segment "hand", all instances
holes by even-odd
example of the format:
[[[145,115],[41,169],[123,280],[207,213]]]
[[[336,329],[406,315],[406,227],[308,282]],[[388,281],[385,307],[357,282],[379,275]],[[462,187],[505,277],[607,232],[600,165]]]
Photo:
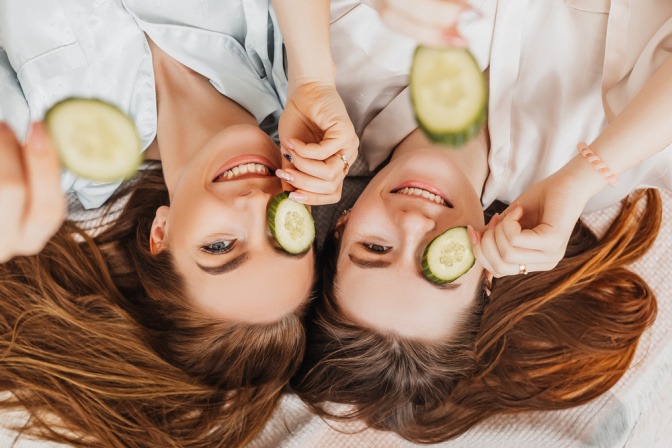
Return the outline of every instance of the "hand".
[[[61,190],[60,181],[61,170],[57,153],[42,124],[37,122],[32,127],[29,138],[25,145],[20,144],[12,131],[7,125],[0,123],[0,209],[2,213],[0,220],[0,264],[18,255],[33,255],[39,253],[54,233],[59,229],[65,218],[66,212],[65,198]]]
[[[560,171],[526,190],[500,216],[496,215],[480,233],[469,229],[476,258],[495,277],[520,274],[522,264],[528,272],[549,270],[555,267],[564,256],[569,239],[588,199],[581,193],[573,179]]]
[[[279,132],[284,159],[281,170],[276,170],[276,175],[282,179],[285,190],[294,190],[290,197],[298,202],[310,205],[321,205],[335,203],[340,201],[346,164],[338,155],[346,157],[348,166],[352,166],[358,155],[359,141],[345,107],[334,85],[330,83],[309,82],[298,86],[290,95],[286,106],[280,118]]]
[[[408,36],[423,44],[442,47],[448,46],[461,47],[466,47],[467,43],[456,28],[462,13],[473,10],[466,0],[373,0],[372,4],[385,24],[392,29]]]

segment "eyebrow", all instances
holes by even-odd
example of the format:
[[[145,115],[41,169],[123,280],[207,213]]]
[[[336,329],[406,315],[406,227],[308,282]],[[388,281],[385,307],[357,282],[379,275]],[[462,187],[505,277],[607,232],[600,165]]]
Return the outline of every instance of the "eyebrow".
[[[196,263],[197,265],[202,271],[211,275],[220,275],[231,271],[239,267],[246,262],[249,258],[249,252],[245,252],[240,255],[220,265],[216,266],[209,267]]]
[[[209,267],[196,263],[201,270],[211,275],[221,275],[236,269],[246,262],[249,258],[249,252],[245,252],[240,255],[220,265]],[[311,250],[298,254],[293,254],[286,252],[282,249],[274,246],[275,251],[288,257],[299,259],[304,258]]]
[[[386,268],[392,265],[390,262],[379,260],[366,260],[359,258],[352,254],[348,254],[348,256],[352,262],[352,263],[361,268],[365,269],[369,269]],[[434,287],[438,289],[445,290],[454,290],[459,288],[461,284],[448,283],[444,284],[437,284],[433,282],[423,275],[418,270],[418,276],[427,282]]]

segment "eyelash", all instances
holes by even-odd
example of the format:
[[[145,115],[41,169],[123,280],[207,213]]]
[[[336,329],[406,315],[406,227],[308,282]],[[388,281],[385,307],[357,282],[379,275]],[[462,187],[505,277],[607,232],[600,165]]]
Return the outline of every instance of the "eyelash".
[[[378,254],[383,254],[389,252],[390,248],[392,247],[376,244],[366,243],[362,243],[362,245],[367,251]]]
[[[230,252],[235,244],[236,240],[229,241],[225,240],[219,240],[209,244],[201,247],[200,250],[206,253],[213,255],[219,255]],[[213,249],[213,246],[222,244],[223,243],[227,245],[222,248],[217,249]]]

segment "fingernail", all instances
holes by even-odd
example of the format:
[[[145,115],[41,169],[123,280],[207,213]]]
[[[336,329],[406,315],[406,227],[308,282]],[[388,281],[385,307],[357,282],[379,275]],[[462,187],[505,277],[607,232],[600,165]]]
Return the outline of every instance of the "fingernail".
[[[297,202],[302,202],[307,200],[307,196],[305,194],[296,192],[291,192],[289,195],[289,199],[293,200]]]
[[[476,231],[474,230],[472,226],[468,225],[467,228],[468,235],[471,241],[472,245],[477,245],[479,240],[478,239],[478,235]]]
[[[43,152],[45,147],[45,130],[43,124],[38,122],[34,122],[31,126],[28,141],[30,142],[30,146],[34,152]]]
[[[442,39],[447,43],[452,46],[461,47],[467,47],[468,45],[467,41],[461,36],[458,30],[455,26],[451,26],[442,32]]]
[[[281,169],[277,169],[275,172],[275,175],[280,178],[285,180],[288,182],[294,182],[294,176],[290,173]]]

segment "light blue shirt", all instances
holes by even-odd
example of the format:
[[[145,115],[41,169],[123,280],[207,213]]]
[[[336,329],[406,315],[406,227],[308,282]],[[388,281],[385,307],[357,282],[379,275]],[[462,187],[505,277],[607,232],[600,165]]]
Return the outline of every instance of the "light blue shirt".
[[[25,138],[30,121],[39,120],[50,106],[63,99],[74,96],[99,98],[117,105],[135,120],[144,151],[155,138],[157,126],[156,99],[152,58],[145,33],[164,51],[186,66],[208,78],[218,91],[246,108],[269,135],[276,138],[278,121],[287,97],[287,78],[285,73],[282,37],[270,0],[88,0],[0,0],[0,120],[7,120],[21,138]],[[74,191],[86,209],[100,207],[121,184],[93,182],[63,171],[62,182],[63,191]]]

